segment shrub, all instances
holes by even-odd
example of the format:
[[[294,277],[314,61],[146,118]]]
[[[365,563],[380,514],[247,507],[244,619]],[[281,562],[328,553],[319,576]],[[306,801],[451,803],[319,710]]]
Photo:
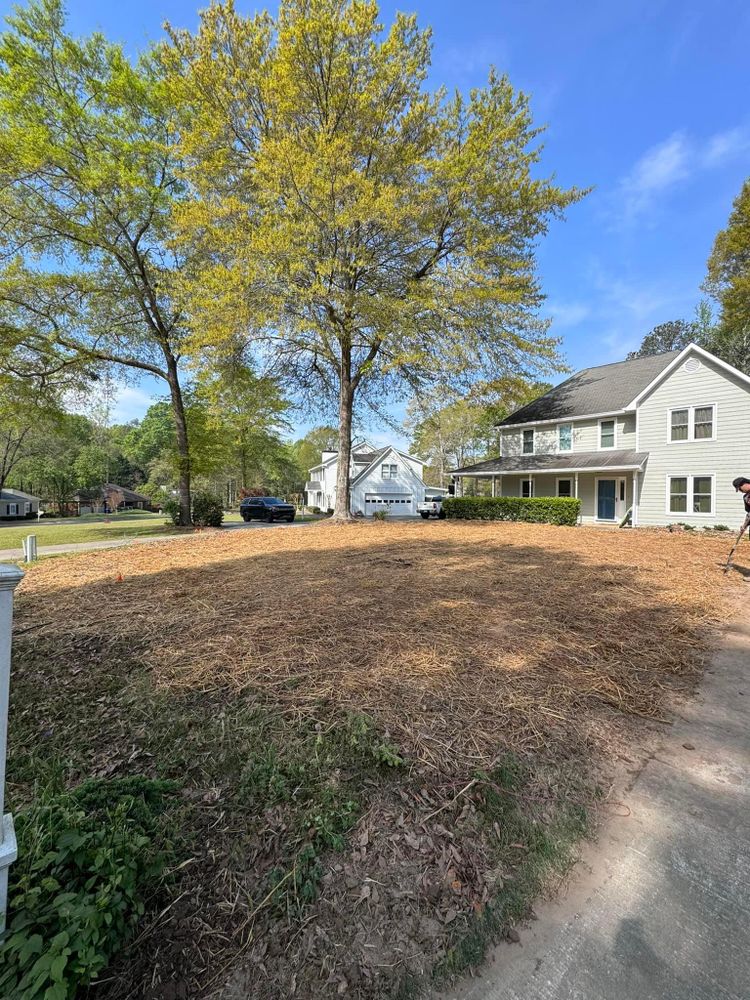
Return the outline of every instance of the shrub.
[[[314,514],[320,514],[322,509],[318,506],[313,506],[309,508],[310,512]]]
[[[166,797],[176,789],[174,783],[135,777],[123,779],[88,781],[75,791],[50,795],[17,817],[19,859],[10,870],[8,933],[0,948],[0,995],[35,1000],[65,1000],[96,979],[129,936],[144,911],[144,898],[153,891],[172,852],[162,853],[156,848]]]
[[[441,508],[449,518],[513,521],[518,521],[564,525],[575,525],[579,518],[581,507],[581,499],[561,497],[544,497],[524,498],[504,497],[446,497]]]
[[[383,509],[374,511],[372,515],[373,519],[379,521],[386,521],[388,514],[388,509]]]
[[[223,500],[219,495],[208,492],[198,492],[193,495],[192,503],[194,524],[203,527],[220,527],[223,520]]]
[[[180,504],[178,499],[172,497],[166,500],[162,505],[162,510],[172,524],[177,525],[179,524],[180,516]]]

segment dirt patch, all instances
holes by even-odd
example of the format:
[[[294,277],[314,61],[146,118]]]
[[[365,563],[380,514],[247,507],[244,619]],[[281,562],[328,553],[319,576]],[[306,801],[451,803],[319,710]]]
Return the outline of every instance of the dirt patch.
[[[669,697],[690,691],[713,629],[723,621],[735,579],[722,577],[726,538],[509,524],[445,523],[318,525],[287,531],[237,532],[56,560],[33,568],[19,591],[12,725],[11,794],[21,803],[52,760],[70,783],[92,774],[143,772],[182,778],[185,784],[185,827],[193,832],[192,859],[176,877],[152,924],[96,996],[181,997],[227,990],[226,996],[386,996],[439,961],[453,963],[459,941],[505,887],[506,922],[529,895],[514,893],[514,883],[539,888],[544,857],[564,857],[566,850],[536,835],[558,828],[580,835],[570,809],[592,805],[591,780],[636,739],[645,719],[663,719]],[[497,769],[508,754],[528,772],[520,788],[499,779]],[[489,801],[488,789],[496,788],[521,810],[511,816]]]

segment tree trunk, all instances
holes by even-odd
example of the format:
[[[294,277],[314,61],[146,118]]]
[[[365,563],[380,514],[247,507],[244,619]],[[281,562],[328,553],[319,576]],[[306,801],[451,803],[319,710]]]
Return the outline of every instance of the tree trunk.
[[[192,528],[191,497],[191,491],[190,482],[191,474],[187,424],[181,388],[179,382],[176,360],[172,354],[165,351],[167,366],[168,383],[170,390],[171,402],[176,431],[178,454],[178,482],[180,513],[179,525]]]
[[[339,521],[352,520],[349,487],[351,452],[354,388],[351,376],[351,352],[343,348],[341,367],[339,413],[339,437],[336,496],[333,519]]]

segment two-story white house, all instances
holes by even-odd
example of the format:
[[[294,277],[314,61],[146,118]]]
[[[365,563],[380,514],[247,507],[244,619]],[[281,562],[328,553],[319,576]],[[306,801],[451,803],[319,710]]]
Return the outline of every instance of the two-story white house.
[[[370,515],[379,510],[386,510],[393,516],[411,516],[416,514],[416,505],[424,500],[426,495],[442,494],[446,491],[427,487],[423,480],[424,462],[391,446],[377,449],[363,442],[352,449],[350,476],[351,512]],[[306,484],[306,497],[308,506],[317,506],[324,510],[333,508],[335,504],[338,455],[337,451],[323,451],[320,464],[309,470],[309,480]]]
[[[468,478],[486,482],[485,491],[497,496],[569,496],[581,499],[581,518],[584,523],[620,523],[627,515],[634,526],[661,526],[680,521],[697,527],[718,524],[734,526],[744,515],[730,482],[739,475],[750,476],[750,378],[694,344],[682,350],[584,369],[500,422],[501,457],[453,471],[458,486]]]

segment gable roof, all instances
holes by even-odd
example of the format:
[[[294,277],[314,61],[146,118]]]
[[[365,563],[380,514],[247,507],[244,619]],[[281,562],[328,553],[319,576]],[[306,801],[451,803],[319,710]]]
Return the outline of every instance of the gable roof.
[[[681,361],[689,354],[697,355],[701,358],[709,361],[740,381],[750,385],[750,376],[741,371],[695,343],[691,343],[679,352],[672,352],[676,355],[672,360],[662,371],[657,374],[651,382],[641,389],[631,402],[629,408],[635,408],[663,379],[669,372],[678,367]]]
[[[365,466],[350,480],[350,487],[368,474],[373,467],[391,451],[398,453],[391,445],[368,454],[362,453],[363,457],[357,460],[355,455],[355,461],[366,461]]]
[[[511,426],[517,424],[616,412],[632,408],[633,401],[659,377],[683,352],[673,351],[666,353],[583,369],[545,394],[521,408],[500,422],[498,426]]]
[[[38,497],[10,487],[5,487],[0,492],[0,499],[12,502],[19,499],[35,501],[41,499]]]
[[[386,457],[387,454],[391,452],[395,455],[410,461],[418,462],[423,468],[424,463],[420,460],[400,451],[391,445],[365,456],[368,460],[368,464],[353,477],[350,483],[350,487],[366,476],[379,461]]]
[[[352,451],[352,462],[356,465],[364,465],[363,469],[356,473],[351,480],[350,485],[366,473],[370,468],[391,451],[400,456],[424,466],[423,461],[397,449],[390,445],[380,449],[360,450]],[[326,467],[339,459],[336,451],[332,457],[310,468],[307,472],[311,475],[319,469]]]

